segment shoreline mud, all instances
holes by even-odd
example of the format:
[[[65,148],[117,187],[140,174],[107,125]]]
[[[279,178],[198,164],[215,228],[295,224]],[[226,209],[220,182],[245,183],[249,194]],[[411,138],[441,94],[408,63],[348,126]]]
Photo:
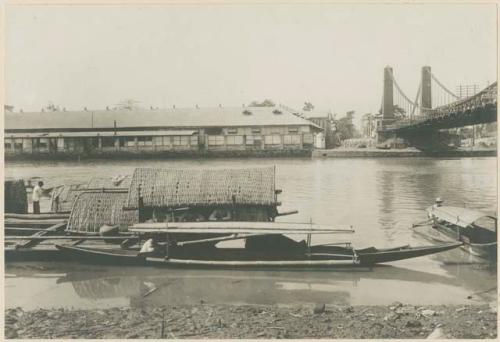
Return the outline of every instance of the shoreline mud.
[[[6,309],[5,314],[5,337],[9,339],[22,338],[30,339],[37,338],[172,338],[184,339],[207,338],[213,339],[226,338],[249,338],[253,339],[288,338],[432,338],[491,339],[497,337],[497,308],[496,303],[477,305],[442,305],[422,306],[408,305],[397,302],[386,306],[342,306],[318,304],[314,306],[240,305],[235,306],[207,304],[202,302],[198,305],[191,305],[135,308],[121,307],[98,310],[56,309],[39,309],[28,311],[18,308]]]

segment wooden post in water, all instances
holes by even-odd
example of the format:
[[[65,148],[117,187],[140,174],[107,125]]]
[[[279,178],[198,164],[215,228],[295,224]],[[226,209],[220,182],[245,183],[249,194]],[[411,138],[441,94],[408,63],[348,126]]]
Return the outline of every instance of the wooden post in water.
[[[137,189],[138,195],[138,205],[139,217],[139,221],[140,223],[145,222],[145,216],[144,207],[143,198],[141,195],[141,188],[140,183]]]

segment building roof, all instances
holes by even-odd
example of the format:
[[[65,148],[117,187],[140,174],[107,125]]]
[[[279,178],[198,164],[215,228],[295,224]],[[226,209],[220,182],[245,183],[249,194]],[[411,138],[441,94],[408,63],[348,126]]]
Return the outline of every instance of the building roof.
[[[152,130],[130,131],[119,131],[115,132],[111,131],[97,131],[71,132],[26,132],[10,133],[8,132],[4,134],[4,138],[47,138],[70,137],[111,137],[118,136],[116,137],[139,136],[189,136],[199,132],[196,130],[191,130],[185,129],[183,130]]]
[[[292,114],[289,110],[281,107],[216,107],[214,108],[186,108],[154,110],[120,110],[76,111],[5,113],[5,131],[10,132],[28,130],[50,130],[54,131],[67,129],[74,130],[104,129],[113,130],[115,126],[119,129],[133,128],[159,128],[166,127],[187,128],[220,126],[224,127],[233,126],[265,126],[288,125],[306,125],[321,129],[320,127],[309,121]]]
[[[274,166],[264,168],[226,169],[165,169],[139,168],[134,171],[128,194],[127,204],[128,208],[138,208],[140,195],[143,200],[143,205],[147,207],[165,207],[170,208],[196,206],[258,205],[271,206],[276,206],[275,185],[275,175]]]

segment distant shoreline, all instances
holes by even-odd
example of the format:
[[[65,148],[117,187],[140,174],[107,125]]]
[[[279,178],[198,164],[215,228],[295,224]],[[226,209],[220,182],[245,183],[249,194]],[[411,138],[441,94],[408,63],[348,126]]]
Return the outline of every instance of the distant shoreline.
[[[456,150],[435,152],[423,152],[413,148],[399,149],[353,148],[348,149],[344,148],[338,148],[336,149],[298,150],[271,150],[249,151],[215,151],[193,152],[148,153],[143,151],[139,153],[105,153],[85,155],[75,154],[31,154],[5,155],[5,162],[14,161],[78,161],[121,160],[159,160],[192,159],[224,159],[261,158],[265,159],[274,158],[299,158],[303,159],[328,158],[394,158],[423,157],[440,158],[485,157],[497,157],[497,149]]]
[[[484,149],[468,150],[460,149],[448,151],[432,152],[433,153],[423,152],[413,148],[399,149],[354,148],[349,149],[343,148],[337,148],[339,149],[319,150],[314,150],[312,154],[312,158],[392,158],[423,157],[448,158],[452,157],[497,157],[497,149]]]

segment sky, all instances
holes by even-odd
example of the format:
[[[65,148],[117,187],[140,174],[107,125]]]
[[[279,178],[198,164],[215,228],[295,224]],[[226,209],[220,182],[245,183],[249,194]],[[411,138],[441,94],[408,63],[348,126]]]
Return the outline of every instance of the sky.
[[[15,106],[15,110],[38,111],[50,101],[69,110],[102,109],[128,98],[136,99],[144,107],[157,107],[236,106],[267,98],[294,108],[302,108],[304,101],[311,101],[317,110],[329,110],[342,116],[346,111],[355,110],[359,119],[362,113],[379,111],[382,93],[383,70],[386,65],[392,66],[396,80],[410,98],[416,96],[422,66],[429,65],[438,79],[453,91],[458,84],[478,84],[481,88],[497,79],[497,29],[495,4],[402,5],[360,4],[278,4],[188,5],[153,6],[7,6],[5,13],[5,75],[6,103]]]

